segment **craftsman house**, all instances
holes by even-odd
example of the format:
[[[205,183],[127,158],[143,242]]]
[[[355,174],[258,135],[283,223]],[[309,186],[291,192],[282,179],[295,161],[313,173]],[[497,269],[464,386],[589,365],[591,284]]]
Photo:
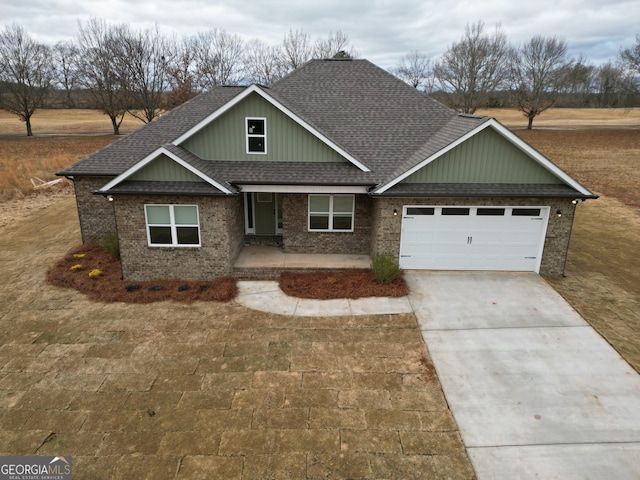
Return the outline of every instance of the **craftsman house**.
[[[492,118],[458,114],[365,60],[312,60],[269,88],[261,86],[216,87],[59,173],[74,180],[83,242],[101,242],[106,232],[118,233],[124,278],[134,280],[165,279],[205,279],[234,273],[234,264],[246,244],[274,245],[293,253],[393,254],[404,269],[493,270],[530,271],[557,277],[563,273],[576,202],[598,197]]]

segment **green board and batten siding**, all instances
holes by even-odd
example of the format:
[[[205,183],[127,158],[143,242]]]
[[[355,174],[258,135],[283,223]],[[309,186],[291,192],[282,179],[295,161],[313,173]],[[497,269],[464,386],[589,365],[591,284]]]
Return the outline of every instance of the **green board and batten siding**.
[[[194,182],[198,181],[203,182],[204,180],[190,171],[180,165],[170,158],[165,155],[160,155],[144,167],[130,176],[127,180],[140,181],[166,181],[189,182]]]
[[[312,134],[257,94],[252,94],[188,139],[180,145],[203,159],[227,161],[285,161],[308,162],[346,162],[347,160]],[[248,117],[266,118],[266,154],[246,154],[246,133],[245,120]]]
[[[561,180],[554,175],[517,147],[491,128],[486,128],[466,141],[406,178],[400,183],[498,183],[521,184],[562,184]]]

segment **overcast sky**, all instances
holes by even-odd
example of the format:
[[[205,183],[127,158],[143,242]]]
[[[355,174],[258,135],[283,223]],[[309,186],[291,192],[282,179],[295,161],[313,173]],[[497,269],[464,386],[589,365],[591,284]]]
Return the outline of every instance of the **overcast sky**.
[[[535,35],[557,36],[567,41],[573,56],[583,52],[591,63],[598,65],[615,58],[620,48],[630,46],[640,31],[640,0],[366,0],[256,0],[252,1],[228,0],[0,0],[0,24],[18,23],[39,41],[52,45],[57,41],[73,37],[78,31],[78,21],[86,22],[90,17],[100,17],[112,23],[127,23],[136,28],[148,28],[157,22],[163,32],[189,35],[215,27],[240,36],[246,40],[257,38],[271,44],[278,44],[289,29],[302,29],[315,38],[339,30],[347,34],[359,55],[385,68],[393,67],[405,53],[416,50],[436,58],[452,43],[459,40],[467,24],[482,20],[489,31],[499,23],[512,43],[524,42]]]

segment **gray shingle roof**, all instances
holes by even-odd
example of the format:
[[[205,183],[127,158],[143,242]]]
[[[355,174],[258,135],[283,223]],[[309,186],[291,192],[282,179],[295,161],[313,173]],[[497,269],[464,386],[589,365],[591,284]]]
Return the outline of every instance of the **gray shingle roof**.
[[[216,196],[227,195],[206,182],[181,182],[159,181],[129,181],[125,180],[109,190],[110,194],[152,195],[156,194],[161,195],[209,196]]]
[[[577,193],[575,189],[568,185],[562,184],[507,184],[485,183],[469,183],[463,184],[441,183],[420,184],[414,183],[402,183],[394,186],[379,196],[402,197],[470,197],[474,198],[481,197],[535,197],[548,198],[552,197],[569,198],[584,198],[582,194]]]
[[[309,62],[275,84],[270,90],[270,94],[374,171],[380,183],[386,179],[404,162],[430,138],[446,126],[456,113],[366,60],[319,60]]]

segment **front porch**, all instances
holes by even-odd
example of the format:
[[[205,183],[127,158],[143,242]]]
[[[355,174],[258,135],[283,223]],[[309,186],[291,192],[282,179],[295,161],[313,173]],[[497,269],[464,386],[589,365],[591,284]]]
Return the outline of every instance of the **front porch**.
[[[234,265],[233,274],[236,278],[250,280],[277,280],[283,271],[304,271],[369,269],[371,264],[371,257],[367,255],[345,254],[314,254],[284,253],[282,249],[274,246],[245,245]]]

